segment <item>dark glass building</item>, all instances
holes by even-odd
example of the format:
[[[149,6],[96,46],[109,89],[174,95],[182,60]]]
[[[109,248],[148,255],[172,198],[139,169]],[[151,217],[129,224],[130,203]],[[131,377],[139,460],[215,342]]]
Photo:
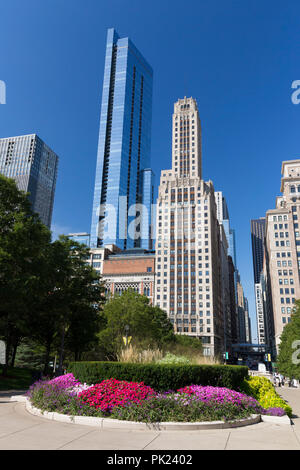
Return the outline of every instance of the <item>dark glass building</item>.
[[[149,237],[151,230],[151,212],[149,208],[153,201],[153,175],[150,169],[150,157],[152,102],[152,69],[141,54],[132,43],[129,38],[120,38],[114,29],[108,29],[107,39],[99,134],[91,232],[91,247],[96,248],[108,244],[113,244],[122,249],[139,248],[151,249],[151,241]]]
[[[252,252],[253,258],[254,280],[255,284],[258,284],[260,281],[260,275],[263,269],[264,249],[265,224],[265,218],[261,218],[259,219],[255,219],[251,220],[251,230]]]
[[[29,198],[31,202],[33,211],[39,214],[40,218],[44,224],[50,228],[51,224],[52,215],[57,175],[58,157],[36,134],[4,138],[0,138],[0,173],[7,177],[14,179],[19,189],[29,193]]]

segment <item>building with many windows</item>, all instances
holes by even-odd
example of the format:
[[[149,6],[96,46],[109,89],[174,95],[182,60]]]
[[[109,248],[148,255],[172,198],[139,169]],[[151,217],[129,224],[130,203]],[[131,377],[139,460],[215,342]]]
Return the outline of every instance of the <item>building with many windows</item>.
[[[152,69],[145,59],[129,38],[120,38],[114,29],[108,29],[107,38],[98,148],[91,230],[91,247],[95,248],[109,244],[113,244],[122,249],[138,247],[146,249],[151,248],[152,216],[151,207],[153,200],[153,174],[150,168],[150,152],[152,108]]]
[[[266,344],[266,325],[265,327],[266,320],[264,315],[263,302],[263,292],[261,282],[261,274],[263,270],[264,250],[265,226],[265,218],[251,220],[251,231],[252,253],[253,261],[254,283],[255,291],[256,313],[257,324],[258,344]]]
[[[51,224],[56,183],[58,163],[58,156],[35,134],[3,138],[0,139],[0,173],[9,178],[13,178],[16,182],[18,189],[29,193],[29,198],[34,212],[38,213],[42,222],[50,228]]]
[[[266,278],[268,285],[266,290],[269,294],[268,305],[270,310],[266,313],[273,318],[274,328],[274,338],[277,353],[280,342],[280,337],[284,327],[290,320],[295,300],[300,298],[299,270],[300,268],[300,230],[299,226],[300,220],[300,160],[292,160],[282,162],[281,196],[276,198],[276,208],[267,211],[266,215],[265,238],[265,248],[266,252],[265,261],[266,265],[265,272]]]
[[[155,252],[142,249],[132,249],[116,253],[107,255],[103,263],[102,278],[105,285],[106,293],[108,297],[115,295],[120,295],[126,290],[131,289],[140,294],[148,297],[151,303],[153,305],[155,285]]]
[[[211,181],[206,182],[202,180],[201,127],[197,104],[194,98],[186,98],[177,100],[174,106],[172,142],[172,170],[162,170],[161,174],[157,206],[156,229],[156,266],[155,303],[166,311],[174,327],[175,332],[201,338],[206,355],[222,354],[224,349],[224,309],[222,303],[223,296],[221,274],[221,251],[220,228],[217,216],[214,187]]]

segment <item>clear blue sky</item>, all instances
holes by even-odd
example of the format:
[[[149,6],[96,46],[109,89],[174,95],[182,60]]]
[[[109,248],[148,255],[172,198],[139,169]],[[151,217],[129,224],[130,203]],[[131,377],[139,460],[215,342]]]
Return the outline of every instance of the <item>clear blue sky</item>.
[[[193,96],[197,100],[203,128],[203,161],[204,179],[213,181],[216,190],[222,190],[228,202],[232,227],[236,229],[238,263],[246,295],[249,299],[253,326],[255,313],[250,233],[250,219],[264,216],[267,209],[273,208],[280,189],[281,161],[300,157],[300,106],[291,103],[291,82],[300,78],[299,61],[300,27],[300,2],[296,0],[180,0],[30,0],[2,0],[0,15],[0,79],[5,81],[7,89],[7,104],[0,106],[0,137],[36,133],[60,156],[53,220],[54,233],[90,230],[106,36],[107,28],[115,27],[120,36],[129,36],[154,69],[152,144],[152,166],[158,183],[161,169],[171,166],[171,119],[174,101],[184,96]]]

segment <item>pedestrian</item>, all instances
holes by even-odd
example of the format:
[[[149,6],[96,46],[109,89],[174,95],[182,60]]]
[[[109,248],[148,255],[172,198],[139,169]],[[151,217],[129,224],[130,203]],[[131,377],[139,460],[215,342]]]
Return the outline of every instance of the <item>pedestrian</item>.
[[[278,374],[278,387],[281,387],[282,382],[282,378],[281,374]]]

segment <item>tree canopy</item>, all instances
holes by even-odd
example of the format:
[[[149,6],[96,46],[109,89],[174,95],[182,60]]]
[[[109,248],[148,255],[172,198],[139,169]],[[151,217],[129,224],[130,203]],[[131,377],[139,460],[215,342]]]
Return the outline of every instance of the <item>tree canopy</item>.
[[[279,371],[290,378],[295,378],[300,380],[300,302],[299,299],[296,303],[294,311],[291,316],[291,321],[285,326],[281,335],[281,341],[279,347],[279,353],[277,359],[277,366]]]
[[[128,326],[128,335],[132,337],[132,344],[147,347],[161,347],[166,342],[171,340],[174,336],[173,327],[165,312],[156,306],[152,306],[146,296],[141,295],[130,289],[123,292],[121,296],[116,295],[104,305],[104,316],[106,323],[106,327],[99,333],[99,342],[106,351],[108,358],[114,358],[121,348],[123,344],[123,339],[126,335],[126,326]]]

